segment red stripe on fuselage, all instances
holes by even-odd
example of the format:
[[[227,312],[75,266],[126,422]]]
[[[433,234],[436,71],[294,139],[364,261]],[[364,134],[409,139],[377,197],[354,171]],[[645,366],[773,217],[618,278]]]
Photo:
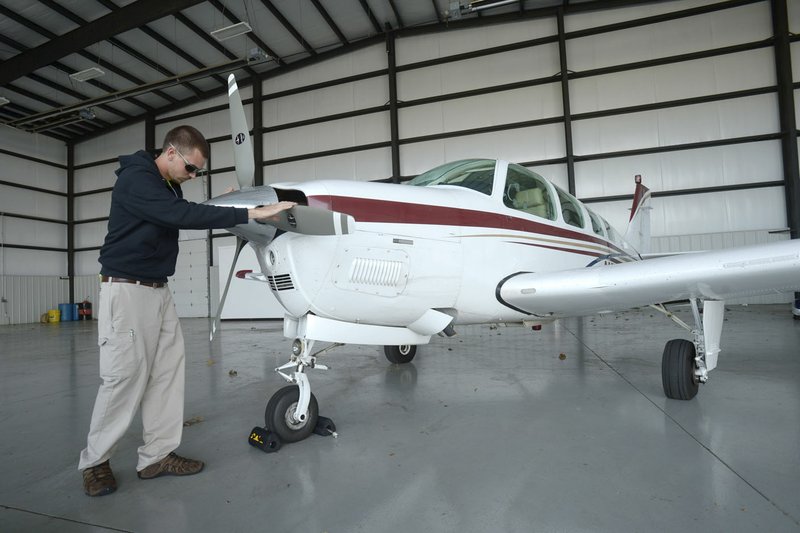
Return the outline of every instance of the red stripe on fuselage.
[[[599,244],[626,255],[629,255],[615,245],[604,239],[578,232],[525,219],[497,213],[441,206],[352,197],[317,195],[307,197],[309,206],[329,209],[351,215],[358,222],[422,224],[481,227],[513,230],[572,239]]]

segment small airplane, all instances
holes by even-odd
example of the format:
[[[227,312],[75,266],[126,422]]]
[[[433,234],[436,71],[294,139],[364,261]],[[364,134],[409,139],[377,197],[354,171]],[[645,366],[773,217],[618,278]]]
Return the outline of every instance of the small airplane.
[[[237,237],[236,253],[219,309],[224,302],[239,252],[247,242],[255,249],[261,272],[238,272],[237,276],[265,282],[285,309],[284,336],[294,339],[290,360],[275,370],[291,384],[277,391],[267,402],[265,426],[284,442],[301,441],[313,432],[320,412],[306,373],[313,369],[326,369],[316,357],[339,344],[382,345],[388,361],[408,364],[433,335],[454,335],[456,326],[493,323],[521,324],[534,329],[561,318],[652,306],[693,334],[694,340],[676,339],[667,342],[662,355],[662,385],[667,398],[691,400],[718,362],[725,299],[800,290],[800,239],[739,248],[645,259],[650,237],[649,220],[650,193],[637,177],[628,230],[623,237],[604,219],[568,193],[525,167],[504,160],[472,159],[451,162],[421,174],[405,184],[327,180],[253,187],[254,164],[247,124],[234,75],[228,77],[232,131],[239,190],[206,201],[210,205],[250,207],[286,200],[298,203],[277,221],[251,222],[228,229]],[[667,310],[663,302],[690,301],[696,325],[689,326]],[[320,352],[312,352],[316,341],[335,343]]]

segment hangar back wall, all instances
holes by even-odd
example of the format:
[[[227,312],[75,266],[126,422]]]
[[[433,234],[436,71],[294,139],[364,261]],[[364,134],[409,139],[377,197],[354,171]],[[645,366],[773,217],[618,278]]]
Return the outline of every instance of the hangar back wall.
[[[242,89],[260,160],[263,183],[309,179],[402,180],[444,162],[465,157],[499,157],[527,165],[585,201],[623,231],[635,173],[655,192],[652,228],[657,249],[674,250],[786,238],[787,221],[771,0],[724,1],[687,0],[643,5],[596,12],[536,18],[436,33],[414,29],[344,55],[261,81],[257,86]],[[235,184],[226,95],[66,147],[51,138],[0,129],[0,201],[2,240],[2,291],[8,301],[0,311],[0,322],[30,322],[39,317],[41,301],[25,306],[26,299],[56,301],[96,297],[97,253],[104,237],[117,155],[160,144],[167,129],[184,122],[199,128],[211,141],[210,176],[185,185],[186,198],[199,202]],[[183,231],[178,271],[171,282],[181,316],[205,316],[214,305],[216,248],[234,242],[222,232]],[[800,5],[787,2],[789,31],[800,33]],[[791,72],[800,72],[800,43],[791,39]],[[58,276],[75,276],[72,287]]]

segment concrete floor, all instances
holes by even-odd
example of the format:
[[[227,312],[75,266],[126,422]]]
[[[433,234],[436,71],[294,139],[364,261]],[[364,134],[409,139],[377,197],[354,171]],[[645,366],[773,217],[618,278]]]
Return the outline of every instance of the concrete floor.
[[[786,306],[732,306],[726,316],[720,365],[695,399],[687,403],[663,398],[659,365],[664,342],[684,333],[662,316],[649,310],[563,321],[535,333],[520,327],[465,327],[453,338],[436,338],[407,366],[390,365],[376,347],[344,346],[325,357],[332,370],[311,372],[311,382],[322,413],[337,422],[339,439],[314,436],[267,455],[246,444],[251,427],[262,424],[267,397],[284,384],[271,369],[285,361],[289,346],[278,322],[224,322],[219,338],[209,345],[206,319],[183,320],[187,346],[186,418],[195,421],[185,429],[180,453],[207,461],[206,471],[195,477],[140,480],[134,474],[141,427],[137,418],[111,461],[120,489],[110,497],[90,498],[83,494],[76,460],[84,442],[97,386],[96,322],[0,327],[0,404],[2,476],[0,491],[0,531],[74,532],[95,531],[323,532],[450,531],[456,532],[800,531],[800,326]]]

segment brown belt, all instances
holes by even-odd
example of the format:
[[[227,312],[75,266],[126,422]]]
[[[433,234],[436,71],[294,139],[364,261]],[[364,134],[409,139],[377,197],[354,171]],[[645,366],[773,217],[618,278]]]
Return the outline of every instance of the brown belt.
[[[151,282],[115,277],[101,276],[101,282],[124,283],[135,284],[155,288],[161,288],[166,286],[168,284],[165,282]]]

